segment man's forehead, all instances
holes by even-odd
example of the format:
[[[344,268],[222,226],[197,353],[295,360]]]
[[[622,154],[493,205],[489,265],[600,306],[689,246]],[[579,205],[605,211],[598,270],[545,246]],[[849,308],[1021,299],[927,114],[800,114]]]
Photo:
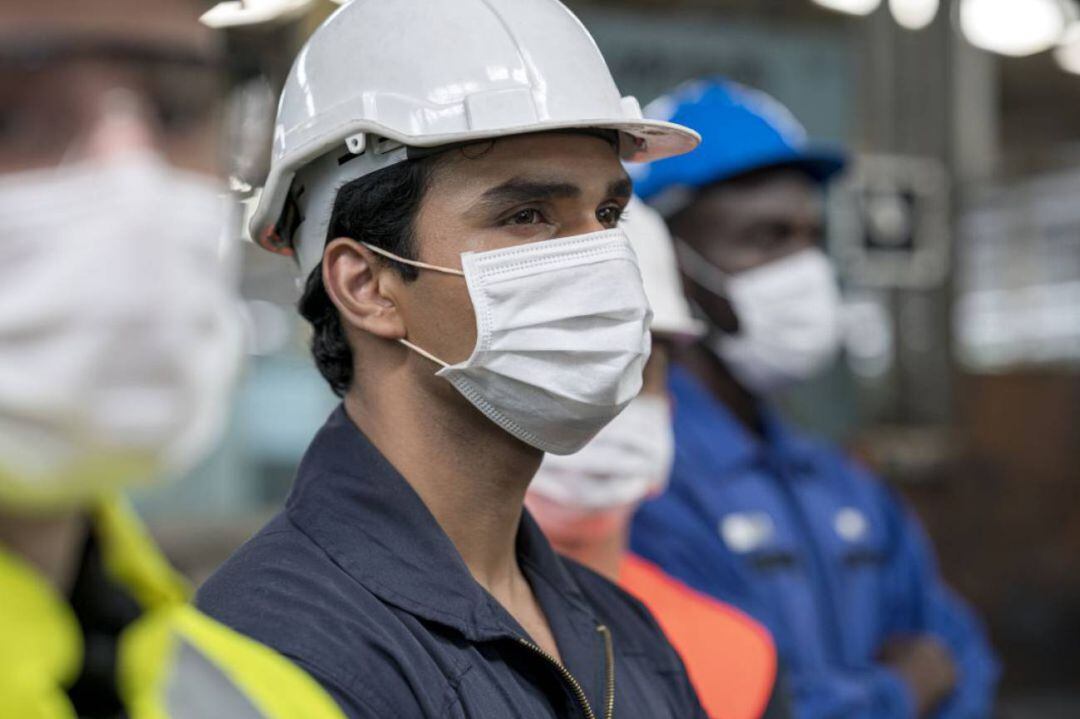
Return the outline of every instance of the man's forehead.
[[[74,42],[86,39],[163,43],[210,50],[216,43],[215,33],[198,22],[198,18],[207,8],[207,2],[201,0],[0,0],[0,43],[6,35],[28,43],[39,37],[53,40],[71,38]]]
[[[449,153],[445,169],[450,170],[456,180],[490,186],[513,180],[533,184],[566,184],[585,189],[600,185],[607,186],[628,177],[613,147],[599,137],[567,133],[538,133],[533,135],[512,136],[468,146],[457,152]]]
[[[816,183],[799,170],[784,170],[772,171],[749,177],[719,183],[700,192],[693,205],[699,210],[727,212],[732,209],[771,208],[778,205],[786,207],[799,207],[817,204],[821,198],[821,191]]]

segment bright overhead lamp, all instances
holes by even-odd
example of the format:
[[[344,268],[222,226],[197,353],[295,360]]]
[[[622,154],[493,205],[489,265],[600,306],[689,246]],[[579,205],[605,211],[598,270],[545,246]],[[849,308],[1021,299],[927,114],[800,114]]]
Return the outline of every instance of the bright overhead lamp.
[[[817,4],[828,9],[852,15],[868,15],[879,7],[881,0],[812,0]]]
[[[1054,46],[1060,39],[1070,18],[1070,7],[1062,0],[960,0],[958,19],[962,33],[971,44],[982,49],[1009,56],[1025,56],[1044,51]]]
[[[1066,30],[1060,42],[1054,51],[1054,56],[1059,67],[1069,73],[1080,74],[1080,22],[1073,22]]]
[[[903,27],[910,30],[919,30],[930,24],[937,14],[939,7],[939,0],[889,0],[889,7],[892,15],[896,22]]]

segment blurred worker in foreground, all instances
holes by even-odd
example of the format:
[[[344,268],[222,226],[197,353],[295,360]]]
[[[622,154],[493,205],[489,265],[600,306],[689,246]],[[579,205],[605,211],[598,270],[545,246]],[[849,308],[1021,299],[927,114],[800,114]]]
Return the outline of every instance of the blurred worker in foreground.
[[[274,161],[251,230],[268,248],[295,253],[307,282],[299,309],[314,324],[313,353],[319,370],[344,400],[309,446],[284,511],[233,556],[199,591],[199,605],[214,616],[295,658],[332,691],[353,717],[609,717],[652,719],[704,717],[680,660],[646,610],[608,580],[557,556],[522,506],[526,489],[545,452],[570,453],[580,449],[637,395],[650,348],[648,307],[633,249],[617,225],[631,188],[620,158],[647,161],[692,150],[698,137],[677,125],[644,121],[634,99],[621,97],[595,44],[576,18],[556,0],[398,0],[347,3],[312,35],[291,72],[281,98]]]
[[[635,198],[628,207],[622,225],[638,256],[646,294],[652,308],[652,352],[646,365],[641,393],[581,451],[567,456],[547,454],[529,488],[526,504],[556,549],[614,581],[645,603],[682,657],[707,714],[714,719],[754,719],[788,717],[786,700],[777,687],[777,654],[768,630],[740,611],[692,589],[628,551],[630,520],[641,501],[665,488],[675,451],[666,378],[671,347],[696,340],[702,333],[702,322],[693,318],[683,294],[671,239],[662,217]]]
[[[810,149],[798,121],[770,96],[726,81],[688,83],[650,107],[659,116],[697,129],[704,139],[697,153],[640,168],[640,195],[664,213],[676,242],[688,296],[710,327],[705,339],[680,354],[668,378],[675,405],[676,456],[669,491],[641,508],[632,526],[632,549],[693,587],[741,607],[770,627],[791,680],[796,715],[808,718],[989,717],[998,669],[981,627],[969,608],[946,587],[937,571],[931,547],[914,517],[885,486],[834,448],[801,434],[778,417],[767,401],[772,392],[811,377],[835,360],[840,340],[838,285],[823,247],[822,184],[845,164],[841,155]]]
[[[159,553],[118,492],[124,487],[184,471],[200,458],[220,434],[240,353],[234,240],[226,234],[229,213],[218,165],[224,75],[215,35],[196,22],[204,7],[193,0],[0,0],[0,637],[0,716],[6,719],[274,717],[332,718],[341,714],[317,684],[279,655],[199,614],[185,603],[189,589]]]

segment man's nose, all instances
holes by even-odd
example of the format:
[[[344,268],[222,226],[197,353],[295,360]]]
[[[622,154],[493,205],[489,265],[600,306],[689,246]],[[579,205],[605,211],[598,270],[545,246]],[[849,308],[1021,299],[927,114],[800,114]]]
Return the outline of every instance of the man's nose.
[[[120,86],[104,92],[92,122],[76,152],[78,159],[96,161],[107,161],[123,155],[149,151],[159,151],[158,140],[146,101],[135,91]]]

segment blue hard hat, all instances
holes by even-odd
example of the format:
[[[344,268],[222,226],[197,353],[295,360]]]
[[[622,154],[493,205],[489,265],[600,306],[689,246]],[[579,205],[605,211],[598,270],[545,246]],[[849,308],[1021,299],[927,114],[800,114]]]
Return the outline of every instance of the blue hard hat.
[[[630,168],[635,180],[635,193],[667,214],[688,204],[695,190],[760,169],[791,167],[801,169],[816,181],[823,183],[843,169],[846,163],[846,155],[839,149],[815,146],[809,142],[805,129],[785,106],[767,93],[721,78],[685,82],[669,94],[657,99],[645,109],[646,115],[688,126],[703,136],[700,146],[690,153]]]

